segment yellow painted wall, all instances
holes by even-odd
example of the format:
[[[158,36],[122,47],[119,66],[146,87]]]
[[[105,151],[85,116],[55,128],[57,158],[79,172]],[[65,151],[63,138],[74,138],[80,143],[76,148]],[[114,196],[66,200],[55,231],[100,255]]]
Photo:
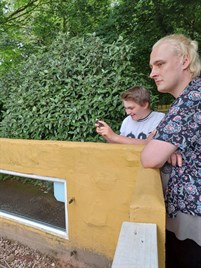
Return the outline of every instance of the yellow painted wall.
[[[168,111],[171,105],[169,104],[165,105],[158,105],[157,110],[157,111],[165,113]]]
[[[158,170],[142,169],[140,162],[140,153],[143,146],[95,143],[70,142],[52,141],[17,140],[10,139],[0,139],[0,169],[43,176],[62,178],[66,179],[67,183],[68,197],[75,197],[75,202],[68,206],[69,234],[69,241],[40,231],[30,227],[22,226],[18,223],[14,223],[5,219],[0,219],[0,227],[5,233],[14,229],[13,235],[17,232],[19,233],[26,229],[27,235],[27,239],[31,240],[34,234],[34,238],[39,241],[41,236],[50,249],[55,249],[60,247],[60,251],[71,248],[79,248],[105,257],[110,261],[112,260],[115,250],[121,225],[123,221],[129,221],[153,223],[157,223],[158,229],[159,253],[159,260],[160,268],[164,268],[165,220],[165,210],[163,202],[162,189]]]

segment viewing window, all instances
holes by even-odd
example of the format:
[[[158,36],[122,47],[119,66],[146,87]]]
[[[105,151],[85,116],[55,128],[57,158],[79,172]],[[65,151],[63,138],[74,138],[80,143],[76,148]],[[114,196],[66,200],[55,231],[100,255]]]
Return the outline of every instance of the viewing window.
[[[58,178],[38,176],[34,175],[26,174],[3,170],[0,170],[0,216],[9,219],[31,226],[62,237],[68,238],[68,227],[67,198],[67,189],[66,180]]]

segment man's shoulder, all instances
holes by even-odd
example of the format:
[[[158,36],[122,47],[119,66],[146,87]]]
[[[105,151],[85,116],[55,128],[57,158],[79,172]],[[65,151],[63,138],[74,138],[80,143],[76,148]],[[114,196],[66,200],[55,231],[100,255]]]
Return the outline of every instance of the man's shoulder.
[[[192,91],[196,91],[200,93],[201,89],[201,76],[197,77],[195,77],[188,85],[184,90],[184,92],[188,94],[188,92],[194,90]]]

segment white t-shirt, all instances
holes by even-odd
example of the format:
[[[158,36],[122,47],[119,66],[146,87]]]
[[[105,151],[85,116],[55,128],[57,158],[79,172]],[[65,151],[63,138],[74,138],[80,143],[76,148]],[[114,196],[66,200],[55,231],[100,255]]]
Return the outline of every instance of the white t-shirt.
[[[120,130],[120,135],[132,138],[141,139],[146,139],[149,133],[156,129],[156,128],[162,119],[165,115],[164,113],[152,111],[148,116],[142,119],[137,121],[133,120],[131,116],[130,115],[125,118],[122,123]]]

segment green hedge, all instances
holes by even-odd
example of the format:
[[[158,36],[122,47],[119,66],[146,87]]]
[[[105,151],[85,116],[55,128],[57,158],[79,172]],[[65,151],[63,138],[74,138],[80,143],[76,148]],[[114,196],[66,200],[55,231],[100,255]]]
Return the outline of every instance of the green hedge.
[[[134,44],[128,44],[127,41],[120,37],[117,41],[111,44],[104,43],[102,39],[92,35],[82,38],[70,38],[66,35],[61,34],[54,42],[51,46],[42,48],[38,55],[33,55],[22,64],[20,69],[2,78],[0,84],[3,94],[3,116],[0,126],[0,136],[12,138],[41,139],[66,140],[73,141],[101,141],[101,138],[96,134],[94,124],[96,118],[102,119],[109,123],[115,131],[118,131],[120,124],[124,117],[125,113],[119,97],[122,92],[133,85],[141,85],[148,86],[146,78],[139,74],[135,74],[135,66],[137,63],[132,61]],[[154,102],[158,98],[153,98]]]

